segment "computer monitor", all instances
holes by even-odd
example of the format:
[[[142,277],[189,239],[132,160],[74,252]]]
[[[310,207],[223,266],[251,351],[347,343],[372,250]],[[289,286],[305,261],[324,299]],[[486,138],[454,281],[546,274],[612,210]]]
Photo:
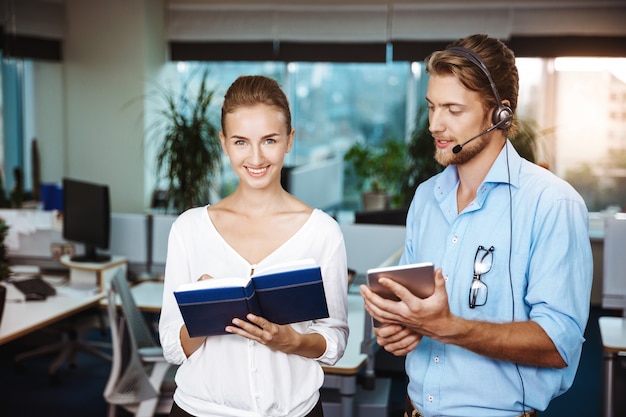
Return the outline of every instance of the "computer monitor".
[[[97,253],[97,249],[108,250],[110,241],[110,209],[109,190],[108,186],[67,178],[63,178],[63,238],[69,241],[83,244],[85,249],[84,254],[71,257],[72,262],[97,263],[109,262],[111,258],[109,255]]]

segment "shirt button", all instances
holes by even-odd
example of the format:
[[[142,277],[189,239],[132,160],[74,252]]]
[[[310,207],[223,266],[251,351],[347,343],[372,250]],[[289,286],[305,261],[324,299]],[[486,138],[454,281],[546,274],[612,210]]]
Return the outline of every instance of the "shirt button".
[[[445,275],[444,277],[444,281],[446,281],[447,282],[449,277],[447,276],[449,275]]]
[[[452,239],[452,243],[457,243],[458,239],[457,235],[456,237],[455,235]]]
[[[440,361],[438,354],[436,357],[435,355],[434,361],[435,363],[439,363],[439,359]]]
[[[432,395],[429,395],[428,397],[428,401],[431,402],[433,402],[434,398]]]

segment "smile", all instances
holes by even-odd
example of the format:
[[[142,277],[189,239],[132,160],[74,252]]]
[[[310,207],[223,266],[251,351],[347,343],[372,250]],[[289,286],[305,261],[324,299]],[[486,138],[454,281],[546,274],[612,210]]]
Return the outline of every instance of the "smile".
[[[254,175],[259,175],[264,173],[267,171],[267,167],[259,168],[254,168],[246,167],[247,171]]]

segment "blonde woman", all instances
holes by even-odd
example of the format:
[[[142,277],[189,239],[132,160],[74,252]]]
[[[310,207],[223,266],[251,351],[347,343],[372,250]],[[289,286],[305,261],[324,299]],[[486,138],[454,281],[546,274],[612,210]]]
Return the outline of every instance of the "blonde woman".
[[[233,193],[216,204],[191,209],[180,215],[171,228],[169,239],[162,313],[159,326],[161,343],[168,361],[180,365],[176,377],[177,387],[171,416],[251,416],[323,416],[319,392],[323,380],[322,365],[332,365],[342,357],[347,341],[347,268],[344,241],[337,223],[328,215],[301,202],[282,188],[280,179],[284,158],[293,146],[294,137],[288,100],[276,81],[263,76],[244,76],[238,78],[227,91],[222,108],[220,140],[222,147],[239,179],[239,184]],[[201,279],[249,275],[256,269],[303,258],[314,258],[321,267],[330,318],[281,326],[254,315],[232,319],[226,335],[190,338],[173,295],[179,285]]]

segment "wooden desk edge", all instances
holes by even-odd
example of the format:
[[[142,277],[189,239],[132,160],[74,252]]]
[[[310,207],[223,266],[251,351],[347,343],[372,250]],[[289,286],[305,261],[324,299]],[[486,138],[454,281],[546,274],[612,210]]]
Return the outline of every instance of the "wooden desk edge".
[[[362,359],[357,366],[350,368],[344,367],[326,366],[322,366],[323,371],[327,374],[338,375],[354,375],[358,373],[362,367],[366,364],[368,360],[367,355],[363,354],[363,358]]]
[[[603,350],[609,353],[619,353],[626,352],[626,340],[624,343],[616,345],[612,344],[613,340],[605,342],[604,339],[609,339],[607,332],[614,329],[614,327],[608,327],[611,326],[624,326],[626,329],[626,318],[622,317],[612,316],[603,316],[598,319],[601,336],[601,341]],[[623,328],[621,331],[624,332]]]
[[[153,307],[149,306],[137,305],[137,307],[141,312],[152,313],[160,313],[162,308],[158,307]],[[105,297],[99,301],[99,304],[101,308],[106,309],[108,305],[108,298]],[[122,307],[119,303],[118,306],[117,304],[118,309]]]
[[[623,346],[619,347],[607,345],[603,345],[603,350],[608,353],[613,353],[617,354],[622,353],[626,353],[626,346]]]
[[[60,258],[60,263],[69,268],[78,270],[94,272],[95,271],[99,271],[109,269],[126,264],[128,262],[126,258],[122,257],[118,259],[113,260],[99,264],[97,263],[85,263],[82,265],[78,262],[74,262],[69,259],[68,255],[65,255]]]
[[[50,325],[56,323],[77,313],[88,309],[97,306],[101,299],[102,298],[96,298],[91,302],[74,308],[60,315],[53,318],[50,318],[36,325],[26,329],[21,330],[10,335],[5,336],[0,339],[0,345],[10,342],[35,331],[41,329]]]

